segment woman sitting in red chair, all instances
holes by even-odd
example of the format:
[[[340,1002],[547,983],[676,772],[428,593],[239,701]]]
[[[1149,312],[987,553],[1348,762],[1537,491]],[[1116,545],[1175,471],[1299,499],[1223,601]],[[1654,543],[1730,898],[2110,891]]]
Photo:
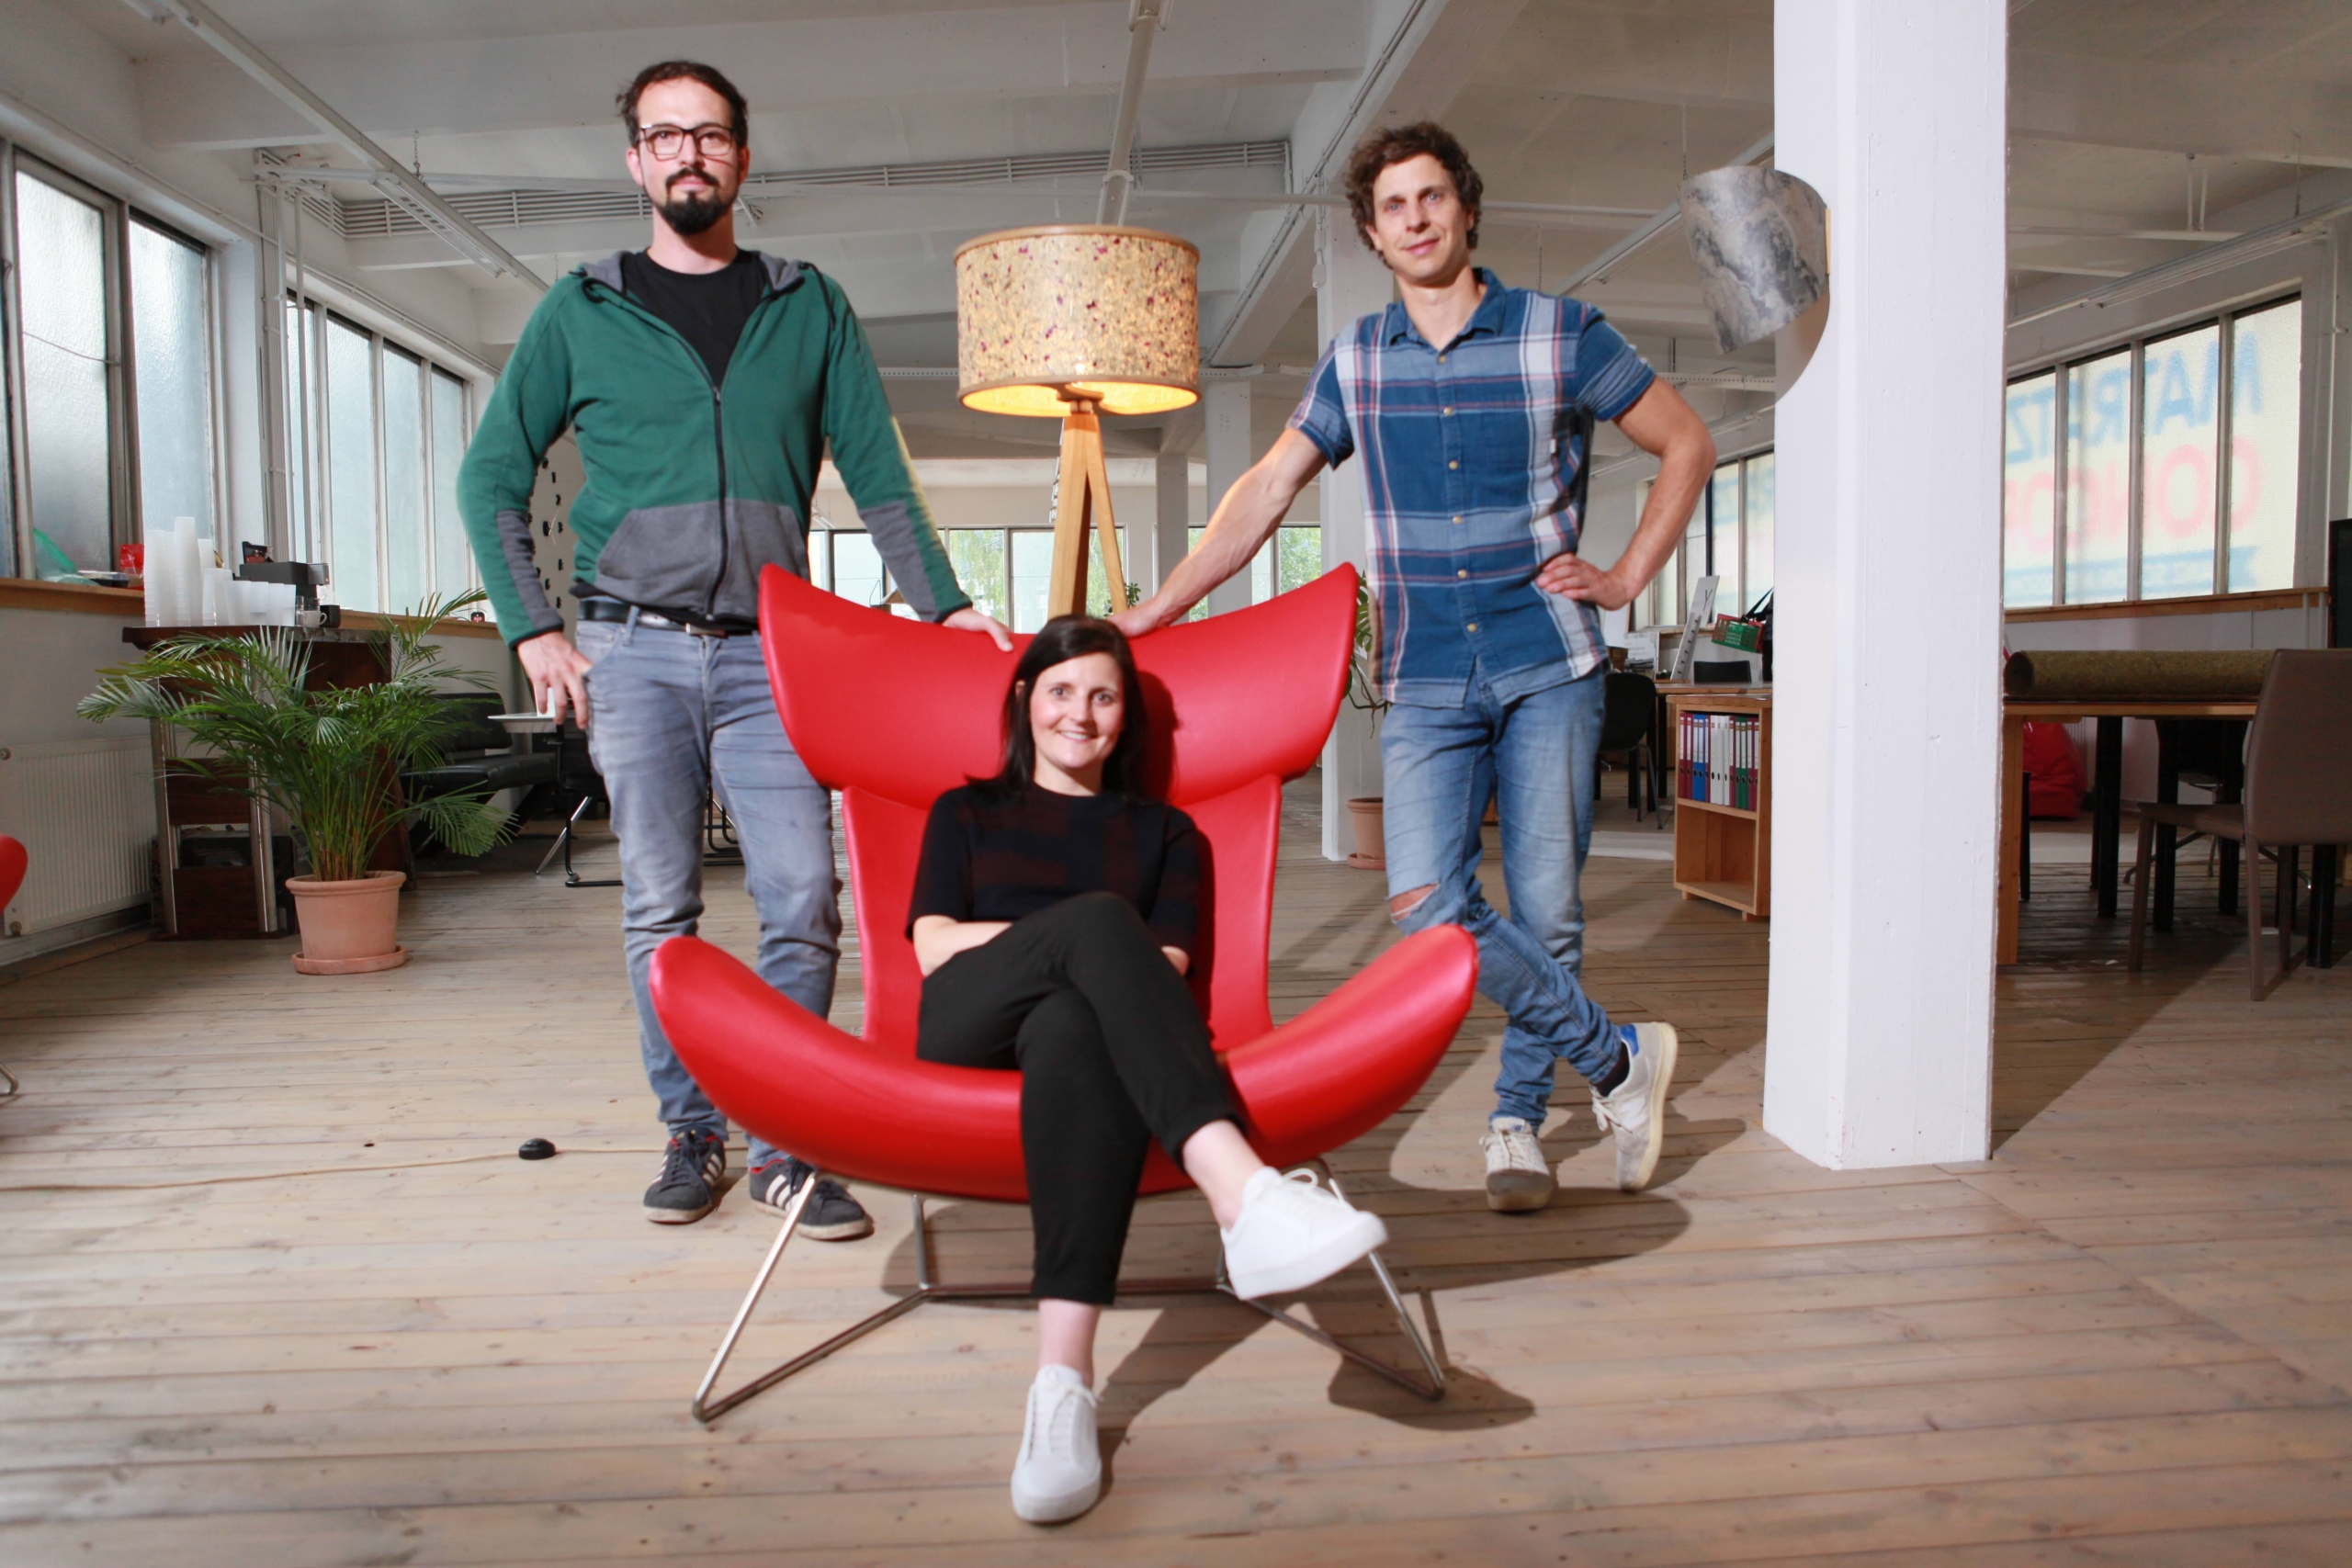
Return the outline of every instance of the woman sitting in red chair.
[[[1021,1127],[1035,1233],[1033,1294],[1038,1299],[1041,1356],[1012,1490],[1016,1514],[1036,1523],[1075,1518],[1095,1504],[1101,1485],[1091,1349],[1102,1308],[1110,1303],[1148,1144],[1156,1138],[1206,1196],[1221,1229],[1228,1282],[1242,1298],[1303,1289],[1343,1269],[1385,1241],[1385,1226],[1298,1171],[1284,1179],[1259,1159],[1238,1128],[1237,1105],[1183,974],[1191,964],[1201,886],[1198,838],[1185,813],[1136,793],[1149,737],[1138,676],[1125,637],[1106,621],[1066,615],[1048,623],[1019,660],[1005,704],[1004,762],[996,777],[943,794],[928,818],[909,927],[923,981],[917,1055],[936,1064],[1022,1071]]]

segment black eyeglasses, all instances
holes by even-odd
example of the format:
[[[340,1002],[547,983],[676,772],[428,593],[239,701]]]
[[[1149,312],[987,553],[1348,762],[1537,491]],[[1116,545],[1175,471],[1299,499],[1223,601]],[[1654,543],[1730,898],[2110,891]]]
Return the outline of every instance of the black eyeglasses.
[[[660,125],[640,130],[638,142],[658,159],[668,160],[679,157],[690,137],[694,145],[704,156],[714,158],[731,157],[739,145],[731,129],[714,125],[705,125],[689,130],[671,125]]]

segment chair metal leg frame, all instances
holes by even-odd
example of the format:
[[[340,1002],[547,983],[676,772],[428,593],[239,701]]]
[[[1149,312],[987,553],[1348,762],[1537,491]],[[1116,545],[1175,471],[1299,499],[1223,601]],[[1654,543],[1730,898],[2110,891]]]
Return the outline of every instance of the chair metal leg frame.
[[[575,825],[591,803],[591,797],[583,795],[578,803],[555,840],[536,868],[534,874],[535,877],[543,874],[559,854],[566,852]]]
[[[811,1172],[789,1203],[780,1230],[693,1398],[691,1412],[704,1425],[930,1300],[966,1301],[1023,1299],[1031,1293],[1025,1283],[947,1284],[934,1280],[923,1196],[912,1194],[917,1274],[915,1290],[724,1396],[713,1400],[712,1392],[795,1232],[820,1173]],[[1423,1399],[1442,1398],[1446,1377],[1419,1327],[1415,1324],[1384,1260],[1375,1249],[1367,1259],[1387,1302],[1426,1373],[1420,1378],[1385,1363],[1274,1306],[1234,1295],[1221,1263],[1215,1279],[1166,1278],[1120,1281],[1119,1296],[1221,1294],[1239,1302]],[[1315,1161],[1334,1189],[1328,1168]]]

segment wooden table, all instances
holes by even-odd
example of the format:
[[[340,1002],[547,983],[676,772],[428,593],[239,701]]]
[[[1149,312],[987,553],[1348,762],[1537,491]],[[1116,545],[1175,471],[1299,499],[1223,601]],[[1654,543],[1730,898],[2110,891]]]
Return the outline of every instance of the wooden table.
[[[154,760],[158,840],[156,871],[164,938],[269,937],[279,932],[272,813],[263,803],[245,797],[225,798],[207,779],[175,766],[175,738],[166,727],[150,724]],[[368,631],[338,626],[304,631],[310,661],[306,685],[312,690],[379,683],[386,675]],[[248,833],[250,863],[246,868],[178,866],[178,829],[188,826],[243,826]],[[225,626],[132,626],[122,628],[121,640],[143,651],[176,637],[194,635],[231,637],[262,629],[253,625]],[[377,848],[370,868],[412,871],[406,833],[394,833]]]
[[[2122,721],[2126,716],[2156,720],[2200,718],[2250,720],[2256,712],[2256,700],[2139,700],[2082,702],[2007,698],[2004,704],[1999,893],[1997,897],[1997,963],[2017,963],[2020,903],[2020,853],[2025,829],[2024,726],[2030,722],[2071,722],[2090,717],[2098,723],[2095,769],[2091,881],[2100,917],[2111,917],[2117,912],[2120,867]],[[2158,901],[2168,924],[2171,857],[2160,855],[2157,871],[2165,897]],[[2159,797],[2177,794],[2177,780],[2160,779]]]

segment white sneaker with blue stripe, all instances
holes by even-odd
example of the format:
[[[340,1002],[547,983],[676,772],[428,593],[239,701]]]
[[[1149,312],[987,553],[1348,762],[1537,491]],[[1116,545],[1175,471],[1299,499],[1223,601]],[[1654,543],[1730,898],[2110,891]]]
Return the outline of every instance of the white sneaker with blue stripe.
[[[1628,1069],[1624,1079],[1606,1097],[1595,1089],[1592,1098],[1597,1121],[1614,1139],[1618,1187],[1627,1192],[1642,1190],[1653,1178],[1663,1145],[1665,1101],[1672,1082],[1679,1049],[1679,1037],[1673,1026],[1660,1021],[1617,1025],[1617,1036],[1628,1054]]]

